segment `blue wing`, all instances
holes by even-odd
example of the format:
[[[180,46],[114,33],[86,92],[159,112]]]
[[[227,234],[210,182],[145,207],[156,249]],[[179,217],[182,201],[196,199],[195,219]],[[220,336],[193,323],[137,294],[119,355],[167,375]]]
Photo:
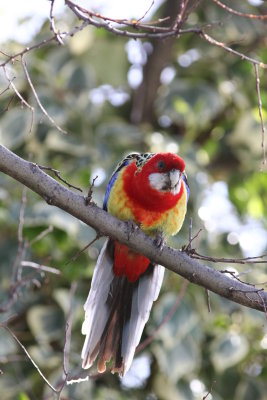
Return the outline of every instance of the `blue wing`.
[[[120,164],[119,165],[114,172],[111,177],[107,186],[103,203],[103,208],[106,212],[107,211],[107,207],[110,194],[112,188],[114,184],[121,169],[128,165],[131,161],[130,159],[126,159],[125,161]]]

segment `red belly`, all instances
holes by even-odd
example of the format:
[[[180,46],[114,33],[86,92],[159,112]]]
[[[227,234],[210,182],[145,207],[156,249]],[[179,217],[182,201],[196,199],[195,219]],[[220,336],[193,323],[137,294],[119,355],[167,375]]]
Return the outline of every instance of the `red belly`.
[[[127,247],[127,246],[117,242],[115,242],[114,260],[113,271],[116,276],[121,276],[125,275],[130,282],[134,282],[138,279],[140,275],[144,273],[148,266],[149,266],[150,260],[144,256],[133,251]]]

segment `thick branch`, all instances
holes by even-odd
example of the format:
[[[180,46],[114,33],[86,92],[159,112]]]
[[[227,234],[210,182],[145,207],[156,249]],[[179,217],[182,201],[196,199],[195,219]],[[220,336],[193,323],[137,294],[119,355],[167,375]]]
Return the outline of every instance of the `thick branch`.
[[[118,220],[101,209],[94,204],[87,205],[84,197],[76,194],[61,184],[45,173],[34,163],[28,162],[17,156],[0,144],[0,170],[25,185],[45,199],[48,204],[56,206],[64,210],[95,229],[102,234],[110,237],[128,245],[135,250],[142,253],[154,262],[159,263],[163,265],[170,270],[182,276],[190,281],[226,298],[248,307],[252,308],[265,312],[267,307],[267,293],[262,290],[258,290],[251,286],[230,278],[212,268],[201,264],[184,253],[169,247],[165,246],[161,253],[157,248],[152,238],[145,235],[140,229],[136,229],[128,239],[128,227],[127,223]]]

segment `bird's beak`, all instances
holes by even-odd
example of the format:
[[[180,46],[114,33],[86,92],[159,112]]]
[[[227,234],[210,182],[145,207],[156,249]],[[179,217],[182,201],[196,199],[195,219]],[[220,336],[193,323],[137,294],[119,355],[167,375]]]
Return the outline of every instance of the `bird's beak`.
[[[173,192],[175,194],[179,193],[181,186],[181,178],[182,174],[180,170],[176,169],[171,169],[173,170],[169,171],[170,186],[171,192]]]

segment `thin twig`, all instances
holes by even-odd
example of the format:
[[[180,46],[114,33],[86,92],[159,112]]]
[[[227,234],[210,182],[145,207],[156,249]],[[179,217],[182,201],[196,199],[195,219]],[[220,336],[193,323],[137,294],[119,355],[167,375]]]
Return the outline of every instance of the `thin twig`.
[[[36,273],[33,273],[28,275],[24,278],[22,278],[18,281],[16,283],[12,283],[8,291],[9,298],[6,302],[1,304],[0,307],[0,313],[8,311],[17,300],[21,294],[21,289],[24,287],[29,286],[29,284],[34,284],[34,285],[39,287],[41,286],[39,281],[37,281],[36,277]]]
[[[24,257],[24,252],[25,254],[26,248],[23,239],[23,235],[24,215],[27,198],[26,195],[27,190],[26,186],[23,186],[19,216],[18,232],[17,235],[18,245],[15,258],[12,266],[11,281],[11,282],[15,282],[20,274],[19,273],[19,267],[21,259]]]
[[[25,47],[23,50],[12,55],[10,55],[1,50],[0,51],[7,59],[2,63],[1,62],[0,67],[4,67],[5,66],[11,62],[12,64],[14,61],[21,62],[18,58],[22,56],[31,51],[36,50],[43,47],[52,42],[57,41],[57,36],[55,33],[54,35],[41,41],[34,45]],[[82,30],[87,26],[88,26],[88,21],[84,21],[80,26],[76,26],[71,30],[68,33],[67,31],[61,32],[61,37],[71,37],[75,35],[78,32]]]
[[[12,56],[11,56],[5,52],[1,50],[0,49],[0,54],[5,55],[3,56],[12,58]]]
[[[0,115],[4,114],[4,113],[9,111],[9,108],[16,95],[16,93],[13,93],[13,94],[9,100],[6,106],[0,113]]]
[[[209,313],[211,312],[210,297],[210,291],[207,289],[205,289],[206,296],[207,302],[208,311]]]
[[[254,63],[254,67],[256,80],[256,85],[258,104],[259,114],[261,123],[262,137],[261,148],[262,146],[262,165],[264,165],[266,164],[266,160],[265,141],[265,129],[262,112],[262,104],[260,92],[260,81],[258,69],[258,65]]]
[[[13,81],[14,81],[15,77],[11,78],[8,77],[7,71],[5,66],[2,66],[5,76],[10,85],[17,96],[26,107],[30,109],[31,113],[31,121],[29,133],[33,132],[32,131],[34,119],[34,111],[35,113],[34,107],[31,106],[24,98],[20,93],[16,87]]]
[[[64,43],[60,35],[59,31],[57,31],[55,25],[55,21],[53,13],[54,4],[55,0],[49,0],[51,1],[50,14],[50,28],[54,34],[58,43],[61,45],[64,45]]]
[[[220,1],[218,0],[213,0],[214,4],[215,3],[222,8],[228,12],[235,15],[245,18],[262,20],[266,20],[267,19],[267,15],[258,15],[245,13],[237,11],[226,5]]]
[[[66,378],[68,377],[69,371],[69,357],[70,349],[71,331],[72,321],[73,301],[74,297],[77,287],[77,282],[73,282],[71,285],[69,297],[70,301],[69,302],[69,310],[67,316],[66,326],[65,333],[65,343],[63,353],[63,369],[65,377]]]
[[[34,238],[29,242],[29,246],[31,246],[38,241],[42,239],[48,234],[52,232],[53,232],[54,228],[52,225],[48,225],[50,226],[47,228]]]
[[[208,261],[220,263],[224,263],[249,264],[259,264],[266,263],[267,261],[265,260],[258,260],[267,256],[266,255],[266,254],[259,256],[254,257],[238,258],[223,258],[225,257],[219,258],[202,255],[199,253],[194,249],[186,251],[186,248],[184,251],[192,258]]]
[[[250,289],[252,288],[248,289],[238,289],[233,287],[229,287],[229,291],[231,292],[233,291],[245,293],[254,293],[258,294],[259,292],[263,292],[264,290],[263,288],[259,289]],[[248,286],[250,285],[248,284],[247,284]],[[252,286],[251,284],[250,286]]]
[[[234,271],[226,270],[221,270],[220,272],[224,274],[226,274],[230,275],[235,279],[240,282],[250,286],[255,287],[255,284],[249,283],[248,283],[244,281],[239,278],[240,274],[238,274]]]
[[[152,0],[152,1],[149,7],[143,15],[143,16],[139,18],[139,19],[135,22],[140,23],[140,21],[142,21],[146,16],[153,6],[154,4],[154,0]]]
[[[24,216],[27,199],[27,188],[28,187],[24,186],[22,192],[21,206],[20,209],[19,217],[18,236],[18,241],[19,245],[22,245],[23,241],[23,234]]]
[[[10,81],[8,85],[8,86],[0,92],[0,96],[4,94],[4,93],[10,89],[11,83]],[[12,81],[16,78],[14,77],[10,80]]]
[[[176,33],[178,33],[182,26],[185,21],[185,14],[187,6],[188,6],[189,0],[181,0],[180,5],[180,9],[179,13],[176,18],[173,25],[172,29],[178,32]]]
[[[25,347],[20,341],[17,337],[12,331],[9,327],[2,323],[0,323],[0,327],[4,328],[13,338],[22,349],[24,351],[28,358],[36,369],[41,377],[52,390],[55,393],[57,393],[57,391],[44,375],[37,364],[35,362]]]
[[[69,374],[69,356],[70,352],[71,332],[72,321],[73,301],[74,297],[77,287],[77,282],[72,282],[69,294],[70,299],[69,302],[69,309],[67,314],[65,330],[65,340],[63,352],[63,373],[62,382],[60,383],[60,387],[58,390],[58,394],[57,399],[60,399],[60,395],[66,384]]]
[[[88,193],[85,199],[86,206],[87,205],[88,205],[92,203],[92,198],[94,185],[96,180],[97,180],[98,176],[97,174],[93,179],[88,191]]]
[[[60,172],[57,170],[50,167],[47,167],[39,165],[40,164],[34,164],[37,166],[41,169],[44,170],[53,172],[57,178],[67,185],[69,188],[73,188],[81,192],[82,192],[82,189],[71,184],[64,179],[60,176]]]
[[[189,228],[189,242],[187,248],[190,249],[191,249],[192,238],[192,234],[193,222],[192,217],[190,217]]]
[[[244,54],[233,49],[229,47],[224,43],[216,40],[207,34],[202,30],[198,35],[209,43],[218,47],[222,48],[226,51],[234,55],[236,55],[243,60],[249,61],[250,63],[255,64],[261,67],[262,68],[267,69],[267,64],[264,63],[260,61],[258,61],[252,58],[247,56]]]
[[[39,270],[45,272],[54,273],[52,274],[60,275],[61,273],[61,271],[55,268],[39,264],[34,262],[28,261],[22,261],[21,264],[22,267],[28,267]]]
[[[33,94],[40,108],[43,113],[47,118],[58,130],[59,131],[64,134],[68,134],[68,132],[60,127],[55,121],[48,113],[47,111],[42,104],[38,95],[32,82],[27,68],[24,58],[23,54],[21,57],[21,63],[23,67],[27,80],[31,88]]]
[[[55,41],[56,40],[56,36],[55,35],[51,37],[43,40],[40,42],[34,45],[25,47],[23,50],[12,55],[5,54],[2,50],[1,52],[8,58],[4,62],[0,64],[0,67],[3,67],[7,65],[8,63],[16,61],[20,61],[17,58],[22,56],[27,53],[33,50],[38,49],[46,45],[51,42]]]
[[[18,236],[18,252],[21,257],[20,259],[22,258],[22,254],[23,248],[24,246],[25,252],[28,245],[26,241],[24,241],[23,236],[24,216],[25,208],[27,200],[26,193],[27,195],[27,187],[25,186],[24,185],[22,193],[22,197],[20,211],[19,217]],[[17,273],[17,281],[21,280],[22,275],[21,277],[22,272],[21,263],[19,263]]]
[[[198,254],[194,248],[193,250],[191,245],[193,241],[197,238],[202,231],[204,229],[200,228],[196,234],[190,239],[188,244],[181,249],[191,255],[192,254]],[[192,230],[192,227],[191,228]],[[191,236],[191,233],[190,234]]]
[[[208,396],[212,394],[214,384],[216,384],[216,383],[215,379],[212,383],[210,388],[208,392],[202,399],[202,400],[206,400]]]
[[[72,262],[76,261],[76,260],[80,255],[81,254],[90,247],[93,243],[97,241],[101,236],[100,234],[97,234],[95,238],[91,241],[84,247],[80,250],[73,256],[72,257],[70,260],[71,261],[68,261],[67,265],[68,265]]]

